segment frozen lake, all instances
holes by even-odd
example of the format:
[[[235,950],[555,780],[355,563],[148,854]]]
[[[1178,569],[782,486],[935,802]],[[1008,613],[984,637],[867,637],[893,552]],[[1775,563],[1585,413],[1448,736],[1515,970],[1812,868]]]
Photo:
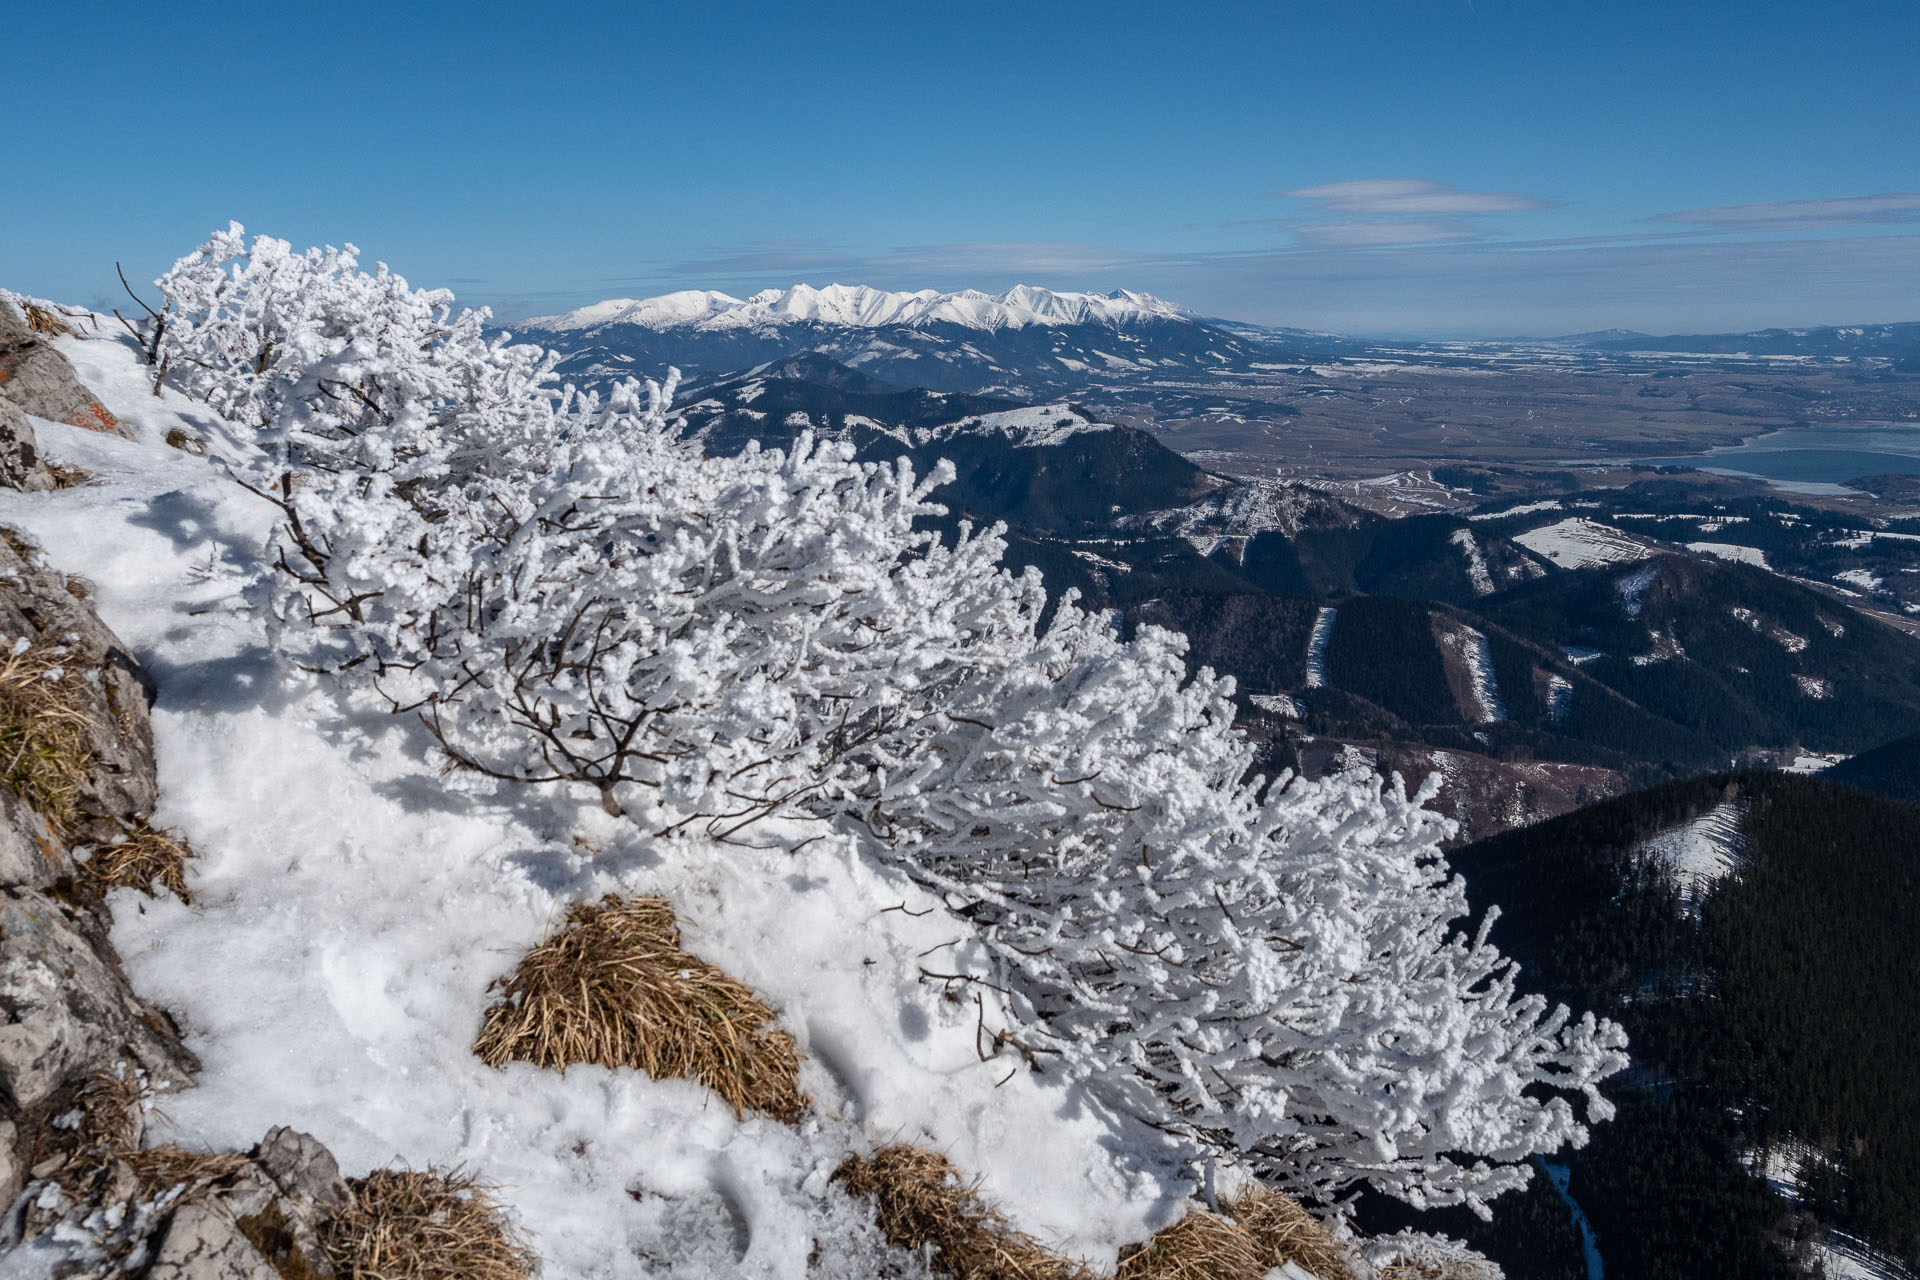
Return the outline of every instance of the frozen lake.
[[[1888,424],[1884,426],[1848,428],[1794,428],[1770,433],[1738,446],[1717,448],[1700,455],[1638,458],[1636,464],[1688,466],[1718,473],[1749,476],[1787,483],[1833,485],[1864,476],[1888,474],[1920,475],[1920,425]]]

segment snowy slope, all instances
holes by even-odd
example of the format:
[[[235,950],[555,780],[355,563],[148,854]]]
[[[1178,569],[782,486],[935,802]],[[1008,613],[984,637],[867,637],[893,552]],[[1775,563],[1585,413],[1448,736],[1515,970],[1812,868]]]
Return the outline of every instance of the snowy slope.
[[[249,447],[171,391],[156,401],[132,352],[116,341],[66,341],[78,373],[142,438],[134,443],[36,421],[46,453],[96,473],[97,484],[47,495],[0,491],[0,522],[24,529],[60,567],[92,579],[100,612],[151,669],[159,689],[154,718],[164,803],[155,820],[183,831],[202,856],[193,869],[194,905],[119,895],[113,935],[138,990],[178,1016],[205,1068],[194,1090],[163,1100],[165,1137],[191,1145],[249,1146],[273,1123],[312,1131],[354,1175],[388,1162],[459,1164],[500,1184],[554,1277],[874,1275],[881,1265],[870,1225],[825,1179],[845,1154],[886,1140],[919,1141],[944,1151],[1045,1240],[1107,1266],[1117,1245],[1177,1216],[1181,1184],[1151,1178],[1155,1140],[1097,1122],[1046,1080],[976,1051],[976,1020],[996,1010],[948,1001],[921,968],[945,969],[966,941],[923,896],[823,839],[790,856],[730,846],[665,863],[611,818],[597,827],[569,797],[459,790],[439,776],[416,726],[315,684],[278,655],[249,600],[273,511],[204,462],[159,442],[178,426],[230,457]],[[469,1051],[488,989],[572,902],[608,892],[666,894],[682,916],[688,949],[754,984],[799,1040],[815,1115],[797,1128],[734,1115],[696,1086],[630,1071],[486,1069]]]
[[[1562,569],[1579,569],[1648,559],[1654,552],[1643,544],[1607,526],[1583,517],[1573,517],[1542,527],[1533,529],[1514,535],[1512,541],[1549,560]]]
[[[1697,818],[1652,836],[1637,851],[1665,868],[1691,900],[1703,896],[1712,885],[1738,867],[1743,856],[1745,841],[1742,830],[1747,808],[1745,801],[1731,800],[1715,806]]]
[[[1044,326],[1095,324],[1115,326],[1148,318],[1186,319],[1185,310],[1147,294],[1124,290],[1109,294],[1055,291],[1023,285],[994,296],[976,290],[899,292],[836,284],[819,289],[803,283],[788,289],[768,289],[741,300],[716,291],[683,291],[641,300],[617,299],[600,302],[558,315],[530,318],[521,328],[566,333],[623,324],[655,329],[694,328],[703,330],[754,329],[804,322],[863,328],[894,326],[918,327],[939,323],[989,331]]]

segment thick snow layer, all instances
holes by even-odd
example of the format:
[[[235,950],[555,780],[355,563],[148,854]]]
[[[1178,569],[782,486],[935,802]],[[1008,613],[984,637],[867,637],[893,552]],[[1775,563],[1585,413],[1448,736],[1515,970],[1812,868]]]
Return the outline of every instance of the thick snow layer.
[[[1622,576],[1615,582],[1616,592],[1622,602],[1623,610],[1631,617],[1638,617],[1642,610],[1645,593],[1658,576],[1659,566],[1657,562],[1635,570]]]
[[[1571,517],[1551,525],[1529,530],[1514,536],[1513,541],[1564,569],[1581,569],[1647,559],[1654,551],[1616,530],[1584,517]]]
[[[1305,662],[1304,684],[1308,688],[1318,688],[1326,686],[1325,660],[1337,614],[1337,608],[1323,606],[1318,610],[1310,637]]]
[[[1791,773],[1804,774],[1818,773],[1850,758],[1846,753],[1817,753],[1799,752],[1791,762],[1783,767],[1783,771]]]
[[[1719,804],[1693,820],[1654,835],[1640,845],[1638,851],[1662,864],[1691,899],[1703,896],[1712,885],[1739,866],[1744,850],[1743,825],[1747,807],[1744,801],[1732,800]]]
[[[1298,699],[1286,694],[1249,695],[1249,701],[1256,707],[1264,711],[1293,720],[1304,720],[1307,710]]]
[[[969,289],[948,294],[934,291],[891,292],[864,286],[830,285],[821,289],[803,283],[787,290],[768,289],[743,300],[712,291],[684,291],[642,300],[618,299],[595,303],[560,315],[531,318],[521,328],[559,332],[592,329],[615,324],[631,324],[657,330],[688,327],[704,330],[747,329],[806,322],[848,327],[925,326],[944,323],[991,331],[1035,326],[1094,325],[1119,326],[1151,318],[1188,319],[1184,309],[1147,294],[1122,289],[1113,293],[1061,292],[1022,285],[996,296]],[[1130,364],[1120,357],[1105,356],[1109,361]]]
[[[1877,591],[1883,587],[1883,578],[1866,569],[1857,568],[1840,571],[1834,575],[1834,580],[1868,591]]]
[[[1492,521],[1520,515],[1561,509],[1562,504],[1557,500],[1550,499],[1533,502],[1494,512],[1476,513],[1466,517],[1472,521]]]
[[[1483,554],[1471,531],[1464,528],[1453,530],[1449,542],[1460,550],[1465,559],[1469,579],[1475,596],[1491,595],[1495,589]]]
[[[1473,704],[1469,711],[1475,723],[1485,724],[1505,721],[1507,713],[1499,695],[1490,646],[1486,636],[1475,628],[1462,625],[1442,628],[1439,639],[1442,647],[1460,663],[1467,677],[1469,695]]]
[[[1561,675],[1549,673],[1546,678],[1548,689],[1548,710],[1550,722],[1556,724],[1563,723],[1571,709],[1573,690],[1571,682]]]
[[[1117,430],[1114,425],[1097,421],[1069,405],[1057,403],[1022,407],[978,416],[932,427],[913,429],[910,434],[915,445],[924,445],[968,435],[1004,435],[1017,447],[1039,447],[1057,444],[1076,434]]]
[[[1203,536],[1243,538],[1274,530],[1291,536],[1299,532],[1310,515],[1324,511],[1334,504],[1311,487],[1258,477],[1232,484],[1224,484],[1188,506],[1159,511],[1123,520],[1123,526],[1150,528],[1193,539]]]
[[[953,1003],[921,970],[946,971],[965,931],[923,896],[824,839],[792,855],[687,844],[662,853],[570,796],[462,792],[437,774],[422,732],[406,718],[346,702],[275,654],[247,594],[267,570],[259,558],[273,510],[222,476],[216,459],[248,448],[176,395],[149,396],[146,372],[123,344],[102,340],[64,344],[80,375],[141,438],[136,443],[37,421],[46,453],[96,473],[97,484],[50,494],[0,493],[0,522],[23,529],[59,567],[92,579],[100,612],[154,674],[162,802],[156,821],[184,832],[196,850],[193,905],[116,894],[113,935],[138,990],[176,1014],[205,1067],[195,1088],[163,1100],[164,1137],[190,1145],[249,1146],[275,1123],[312,1131],[354,1175],[390,1162],[459,1164],[499,1184],[555,1277],[870,1276],[883,1270],[870,1223],[826,1179],[846,1153],[889,1140],[921,1142],[945,1152],[1028,1230],[1099,1265],[1176,1214],[1185,1185],[1152,1177],[1154,1139],[1097,1121],[1045,1078],[976,1052],[976,1021],[996,1022],[995,1004]],[[814,1115],[797,1128],[735,1115],[696,1085],[622,1070],[487,1069],[468,1051],[493,982],[575,902],[608,892],[665,894],[682,916],[688,948],[756,986],[800,1042]],[[199,460],[158,443],[176,425],[210,441],[216,460]],[[817,1241],[826,1268],[807,1271]]]
[[[1812,1244],[1811,1251],[1819,1274],[1827,1280],[1911,1280],[1912,1273],[1895,1260],[1884,1256],[1861,1241],[1838,1231],[1830,1231],[1819,1241]]]
[[[1707,541],[1696,541],[1685,544],[1688,550],[1728,561],[1753,565],[1764,569],[1770,567],[1762,550],[1751,546]]]

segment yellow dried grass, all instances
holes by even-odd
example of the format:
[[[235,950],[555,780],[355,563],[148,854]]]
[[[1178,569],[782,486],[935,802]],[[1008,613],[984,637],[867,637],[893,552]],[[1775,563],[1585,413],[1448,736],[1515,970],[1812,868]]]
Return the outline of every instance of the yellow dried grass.
[[[999,1210],[985,1201],[942,1154],[904,1145],[883,1146],[871,1158],[849,1157],[831,1176],[852,1195],[874,1200],[881,1231],[892,1243],[911,1250],[932,1249],[930,1264],[935,1271],[959,1280],[1091,1280],[1091,1273],[1079,1264],[1048,1251],[1032,1237],[1013,1228]]]
[[[93,473],[80,466],[63,463],[49,459],[45,463],[45,467],[54,482],[54,489],[59,490],[82,486],[90,482],[95,478]]]
[[[355,1194],[352,1206],[326,1221],[320,1237],[339,1280],[526,1280],[536,1272],[536,1258],[493,1195],[492,1187],[459,1170],[381,1169],[349,1182]]]
[[[54,831],[64,833],[75,817],[75,803],[94,758],[88,739],[93,720],[85,709],[88,697],[75,657],[44,645],[10,643],[0,650],[0,776],[47,820]]]
[[[1236,1224],[1252,1238],[1263,1267],[1269,1269],[1291,1262],[1314,1274],[1320,1280],[1355,1280],[1359,1274],[1348,1247],[1334,1237],[1322,1223],[1291,1198],[1256,1185],[1222,1204]]]
[[[1121,1254],[1115,1280],[1261,1280],[1271,1268],[1263,1264],[1256,1241],[1248,1231],[1231,1221],[1197,1208],[1189,1211],[1179,1222],[1155,1234],[1149,1241]]]
[[[125,1153],[123,1157],[133,1170],[143,1193],[152,1196],[173,1188],[202,1186],[233,1176],[248,1166],[250,1158],[237,1152],[214,1152],[198,1151],[172,1145],[162,1145]]]
[[[88,861],[79,865],[79,878],[97,894],[103,895],[116,887],[135,888],[150,897],[157,897],[156,884],[186,903],[193,901],[185,878],[185,865],[192,851],[170,833],[152,827],[143,820],[115,841],[94,846]]]
[[[505,998],[487,1009],[473,1051],[492,1067],[518,1060],[561,1070],[578,1063],[640,1068],[656,1078],[693,1078],[713,1090],[740,1115],[750,1108],[792,1123],[809,1105],[797,1082],[798,1056],[791,1036],[772,1025],[774,1014],[744,984],[683,950],[671,906],[659,898],[623,899],[610,895],[597,905],[574,904],[563,928],[529,951],[511,976],[497,983]]]
[[[24,307],[25,317],[29,330],[34,333],[46,336],[61,336],[70,335],[76,332],[73,326],[60,316],[47,309],[32,303],[26,303]]]
[[[1226,1217],[1193,1207],[1182,1220],[1156,1234],[1146,1244],[1123,1250],[1115,1280],[1260,1280],[1276,1268],[1292,1262],[1322,1280],[1357,1280],[1361,1273],[1350,1250],[1293,1199],[1256,1186],[1222,1203]]]

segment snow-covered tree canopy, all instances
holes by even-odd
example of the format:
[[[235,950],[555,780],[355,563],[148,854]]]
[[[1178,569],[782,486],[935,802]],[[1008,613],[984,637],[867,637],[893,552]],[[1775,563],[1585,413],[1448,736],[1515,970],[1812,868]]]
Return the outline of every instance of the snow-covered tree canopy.
[[[1001,530],[963,530],[950,542],[921,528],[950,472],[856,463],[846,448],[802,438],[792,449],[709,459],[667,419],[674,383],[625,383],[603,400],[557,385],[548,355],[486,334],[488,318],[387,272],[361,273],[352,247],[299,253],[232,225],[161,278],[169,321],[159,349],[174,382],[261,434],[261,460],[239,478],[281,507],[279,616],[287,646],[422,715],[456,765],[497,779],[576,785],[661,837],[794,842],[836,832],[936,892],[976,931],[989,963],[955,980],[996,986],[1022,1025],[1002,1037],[1096,1101],[1256,1167],[1290,1191],[1326,1200],[1364,1182],[1419,1205],[1473,1205],[1527,1180],[1529,1156],[1587,1140],[1583,1119],[1611,1114],[1595,1085],[1626,1062],[1620,1029],[1516,992],[1514,970],[1484,939],[1454,932],[1468,905],[1437,848],[1449,828],[1395,782],[1250,778],[1253,751],[1232,724],[1231,681],[1186,671],[1183,638],[1153,627],[1122,641],[1108,620],[1063,600],[1047,624],[1039,576],[1005,571]]]

